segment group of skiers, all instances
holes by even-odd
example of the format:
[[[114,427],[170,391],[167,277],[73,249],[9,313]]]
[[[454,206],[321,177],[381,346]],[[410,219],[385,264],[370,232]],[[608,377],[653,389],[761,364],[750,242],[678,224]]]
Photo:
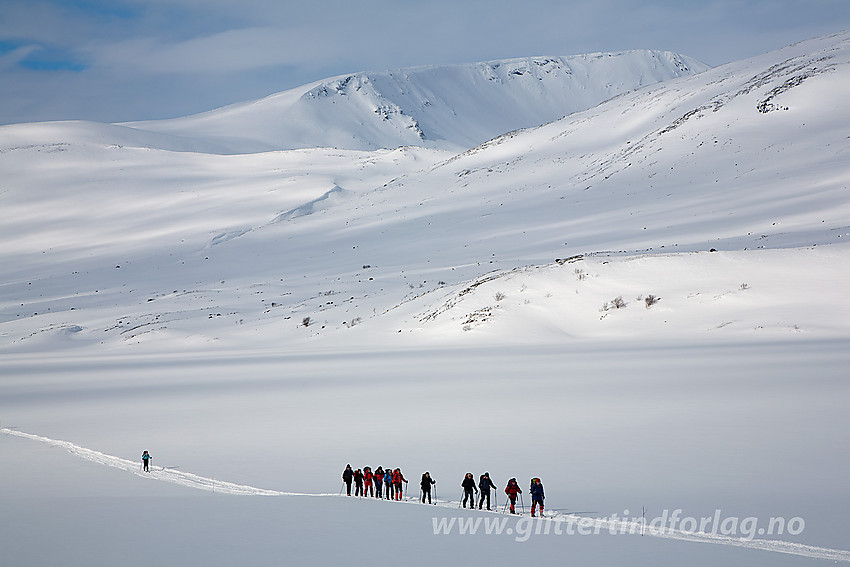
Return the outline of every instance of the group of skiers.
[[[342,478],[347,490],[347,495],[351,496],[352,483],[355,488],[355,496],[383,498],[382,493],[385,486],[387,499],[402,500],[403,485],[408,483],[399,468],[392,469],[379,467],[373,472],[370,467],[353,470],[349,463],[342,474]],[[486,500],[486,509],[491,510],[490,490],[497,488],[487,472],[481,475],[477,484],[472,473],[466,473],[461,485],[463,489],[462,507],[466,508],[468,503],[470,508],[475,508],[475,494],[479,495],[477,506],[481,510]],[[531,478],[530,491],[532,501],[531,516],[535,517],[538,505],[540,517],[544,517],[544,491],[542,483],[538,477]],[[420,502],[432,504],[431,493],[436,482],[426,470],[420,482]],[[517,514],[515,507],[518,495],[523,493],[514,477],[507,484],[505,492],[509,500],[511,514]]]
[[[387,499],[402,500],[403,486],[408,483],[399,468],[379,467],[373,472],[371,467],[353,470],[349,463],[341,475],[346,487],[347,495],[351,496],[352,482],[355,487],[355,496],[371,496],[377,498],[384,498],[383,493],[385,488]]]

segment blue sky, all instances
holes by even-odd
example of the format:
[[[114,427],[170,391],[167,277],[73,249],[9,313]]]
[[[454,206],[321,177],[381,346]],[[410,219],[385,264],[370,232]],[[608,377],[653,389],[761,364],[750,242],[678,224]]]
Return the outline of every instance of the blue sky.
[[[254,99],[320,79],[349,72],[390,69],[417,65],[468,62],[537,55],[560,55],[633,49],[673,50],[716,65],[768,52],[798,41],[850,28],[850,0],[345,0],[304,1],[270,0],[1,0],[0,5],[0,124],[57,119],[84,119],[111,122],[174,117],[207,110],[235,102]]]

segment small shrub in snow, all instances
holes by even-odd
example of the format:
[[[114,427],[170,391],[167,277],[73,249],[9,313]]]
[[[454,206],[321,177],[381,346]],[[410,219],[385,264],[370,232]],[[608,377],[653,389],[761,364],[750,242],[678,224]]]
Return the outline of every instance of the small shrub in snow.
[[[311,318],[309,317],[304,317],[302,320],[302,324],[304,327],[308,327],[309,326],[311,322]]]
[[[653,305],[655,305],[659,300],[660,302],[660,297],[657,297],[652,294],[648,294],[650,295],[647,295],[645,299],[644,299],[647,310],[648,309]]]
[[[749,285],[746,283],[742,283],[740,287],[740,288],[742,291],[747,290],[749,289]]]
[[[585,280],[587,276],[583,269],[577,268],[574,271],[574,272],[578,281],[583,281]]]
[[[609,302],[605,302],[602,306],[601,311],[606,312],[612,309],[621,309],[626,307],[627,303],[623,300],[622,296],[618,296]]]
[[[501,292],[497,292],[494,297],[497,303],[505,299],[505,294]]]

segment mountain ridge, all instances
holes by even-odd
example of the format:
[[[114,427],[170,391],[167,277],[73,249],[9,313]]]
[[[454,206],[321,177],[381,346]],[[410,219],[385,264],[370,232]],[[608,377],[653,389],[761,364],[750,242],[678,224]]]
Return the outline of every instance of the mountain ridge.
[[[364,150],[412,145],[461,151],[513,129],[536,126],[591,107],[607,99],[650,84],[707,70],[708,66],[686,56],[666,51],[638,50],[557,57],[526,57],[466,64],[421,66],[381,72],[364,72],[341,75],[271,95],[259,100],[240,103],[183,118],[123,124],[141,130],[214,141],[236,153],[317,147]]]

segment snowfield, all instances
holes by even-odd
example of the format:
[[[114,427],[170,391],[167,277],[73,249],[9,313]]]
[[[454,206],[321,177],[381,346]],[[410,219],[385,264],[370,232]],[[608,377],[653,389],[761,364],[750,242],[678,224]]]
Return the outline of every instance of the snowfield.
[[[512,565],[519,561],[614,565],[799,565],[817,560],[850,561],[846,528],[850,369],[850,159],[850,32],[806,41],[776,52],[710,70],[675,53],[643,52],[518,60],[340,76],[257,101],[176,120],[116,125],[62,122],[0,126],[0,266],[0,487],[0,565],[227,565],[375,563]],[[344,464],[402,467],[412,501],[426,469],[437,480],[438,506],[340,497]],[[525,491],[533,475],[543,479],[550,522],[502,516],[504,484],[514,476]],[[463,474],[488,470],[499,488],[494,513],[458,509]],[[139,472],[139,454],[147,448],[154,458],[154,472]]]

